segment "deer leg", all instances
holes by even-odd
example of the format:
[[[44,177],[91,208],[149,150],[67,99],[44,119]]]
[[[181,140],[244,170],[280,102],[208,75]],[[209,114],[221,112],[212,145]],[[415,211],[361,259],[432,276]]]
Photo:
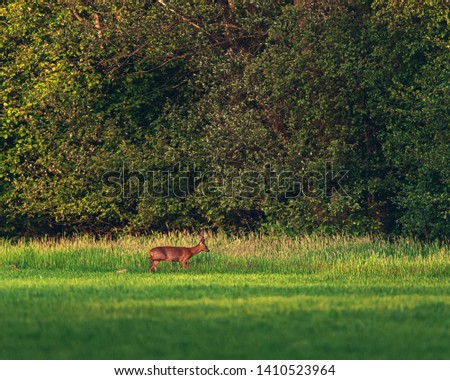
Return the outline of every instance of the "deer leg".
[[[149,261],[151,265],[148,269],[148,272],[151,272],[154,268],[154,266],[152,258],[149,258]]]
[[[150,254],[150,255],[148,259],[150,263],[150,265],[148,269],[148,272],[151,272],[152,271],[154,267],[153,260],[153,255],[151,251]]]
[[[188,264],[186,259],[185,261],[181,261],[181,262],[183,269],[187,269],[188,268]]]
[[[152,263],[153,264],[149,267],[148,271],[150,272],[154,270],[156,273],[157,269],[157,265],[159,264],[160,260],[153,260]]]

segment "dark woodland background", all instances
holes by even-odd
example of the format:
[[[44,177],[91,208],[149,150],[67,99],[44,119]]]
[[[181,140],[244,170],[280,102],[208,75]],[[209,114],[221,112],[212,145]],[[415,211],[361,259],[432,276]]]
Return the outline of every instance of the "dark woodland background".
[[[267,231],[278,233],[343,232],[355,234],[378,233],[411,235],[424,239],[445,238],[450,235],[450,74],[449,9],[447,1],[352,0],[242,1],[222,0],[160,1],[70,1],[18,0],[4,2],[0,7],[1,82],[0,235],[8,236],[84,233],[108,234],[180,229],[212,229],[232,232]],[[175,182],[189,174],[181,189],[161,198],[153,188],[166,183],[165,170]],[[346,169],[341,191],[322,191],[331,163],[335,174]],[[290,173],[280,188],[266,182],[272,173],[283,174]],[[162,175],[146,176],[146,171]]]

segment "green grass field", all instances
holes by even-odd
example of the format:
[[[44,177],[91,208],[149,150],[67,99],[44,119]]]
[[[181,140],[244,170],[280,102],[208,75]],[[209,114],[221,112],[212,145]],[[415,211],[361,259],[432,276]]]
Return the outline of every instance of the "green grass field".
[[[424,244],[405,239],[394,242],[367,238],[327,237],[260,237],[232,238],[220,235],[206,239],[211,252],[194,257],[188,270],[181,270],[178,264],[161,263],[156,274],[147,274],[147,251],[153,246],[165,244],[195,245],[196,237],[175,234],[153,236],[146,238],[123,238],[113,242],[86,238],[56,241],[48,240],[13,243],[0,241],[0,324],[1,334],[0,359],[450,359],[450,247],[438,243]]]

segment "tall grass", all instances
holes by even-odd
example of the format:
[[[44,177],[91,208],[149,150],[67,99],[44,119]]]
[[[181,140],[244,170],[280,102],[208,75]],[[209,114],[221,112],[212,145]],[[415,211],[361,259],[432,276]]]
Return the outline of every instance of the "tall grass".
[[[339,236],[309,236],[295,237],[259,235],[250,235],[243,237],[231,237],[221,233],[207,235],[207,243],[211,252],[199,254],[192,259],[189,272],[198,273],[295,273],[311,274],[319,273],[331,276],[349,274],[356,276],[373,275],[391,276],[423,274],[429,276],[448,276],[450,272],[450,248],[447,244],[436,242],[425,244],[415,240],[406,238],[389,241],[379,238]],[[74,238],[55,239],[49,238],[17,241],[0,240],[0,267],[22,270],[27,269],[43,269],[92,272],[99,271],[113,271],[124,268],[131,272],[144,272],[148,266],[148,252],[151,247],[165,245],[191,246],[196,244],[198,239],[196,235],[182,233],[156,234],[146,237],[134,237],[126,236],[113,240],[82,236]],[[162,272],[181,272],[178,264],[163,263],[157,268]]]
[[[450,308],[449,291],[450,258],[448,245],[437,243],[424,244],[407,238],[394,241],[364,237],[335,236],[277,237],[266,235],[231,237],[222,234],[209,234],[206,240],[211,252],[195,256],[189,269],[183,271],[178,263],[161,263],[156,274],[147,274],[149,248],[161,245],[195,245],[198,241],[196,234],[153,234],[147,237],[122,237],[114,241],[83,236],[69,239],[35,239],[16,242],[0,239],[0,329],[2,333],[0,359],[291,359],[449,359]],[[115,273],[125,267],[127,274]]]

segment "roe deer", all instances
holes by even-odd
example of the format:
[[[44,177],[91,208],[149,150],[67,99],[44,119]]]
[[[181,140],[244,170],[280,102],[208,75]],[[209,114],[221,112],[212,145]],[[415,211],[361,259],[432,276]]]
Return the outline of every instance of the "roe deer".
[[[202,237],[200,241],[196,246],[192,247],[177,247],[171,246],[155,247],[150,250],[150,255],[149,260],[151,264],[148,270],[150,272],[154,270],[156,272],[158,263],[161,261],[165,261],[180,262],[185,270],[188,266],[187,262],[190,258],[195,255],[201,252],[209,252],[209,250],[205,243],[204,237]]]

